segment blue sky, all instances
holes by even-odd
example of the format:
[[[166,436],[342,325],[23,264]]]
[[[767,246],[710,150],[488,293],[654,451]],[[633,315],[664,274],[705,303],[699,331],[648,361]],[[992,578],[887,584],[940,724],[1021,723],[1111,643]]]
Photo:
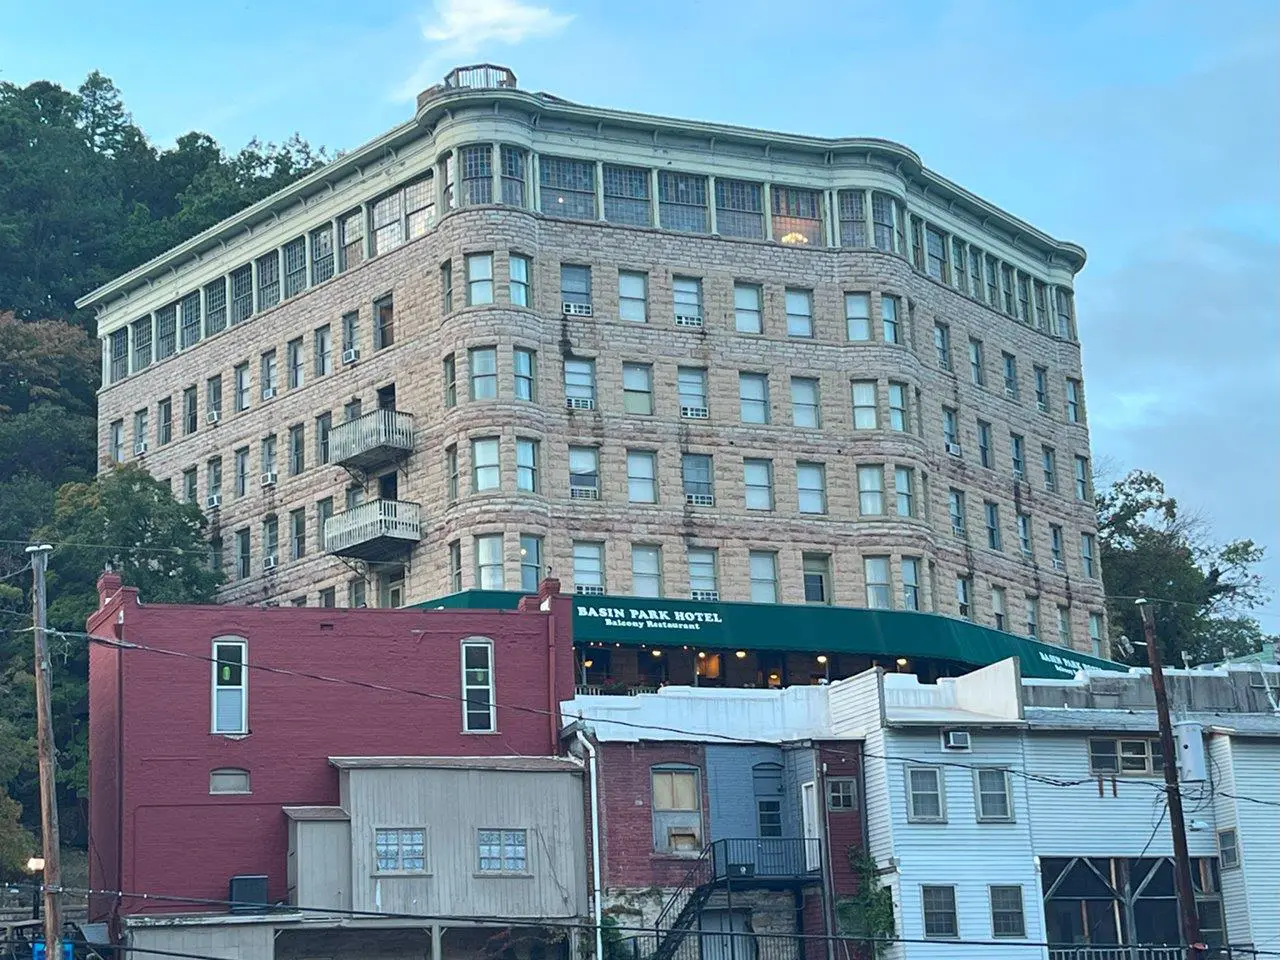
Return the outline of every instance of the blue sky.
[[[74,87],[95,67],[115,80],[137,122],[162,145],[189,129],[205,130],[233,149],[253,136],[278,141],[296,131],[313,143],[348,150],[412,116],[412,95],[458,63],[492,60],[515,68],[522,85],[591,104],[821,135],[877,135],[906,143],[939,172],[1054,235],[1084,244],[1090,256],[1077,290],[1095,461],[1115,475],[1137,466],[1157,472],[1188,510],[1202,512],[1217,538],[1253,537],[1272,553],[1263,573],[1280,594],[1280,71],[1280,5],[1273,0],[1129,0],[1059,3],[1042,0],[854,0],[585,2],[581,0],[380,0],[376,3],[174,2],[64,0],[56,7],[0,0],[0,79],[22,84],[44,77]],[[1280,633],[1280,599],[1262,615],[1264,629]]]

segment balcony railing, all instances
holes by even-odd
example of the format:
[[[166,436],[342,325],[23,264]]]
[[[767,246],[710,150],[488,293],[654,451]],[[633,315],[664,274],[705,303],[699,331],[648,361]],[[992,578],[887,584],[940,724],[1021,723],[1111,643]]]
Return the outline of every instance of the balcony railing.
[[[817,838],[744,838],[716,840],[711,845],[713,879],[734,884],[742,882],[818,878],[821,873],[821,843]]]
[[[1177,946],[1137,945],[1078,945],[1069,947],[1059,946],[1049,947],[1049,960],[1182,960],[1186,954],[1185,949]],[[1221,955],[1216,951],[1209,951],[1208,958]]]
[[[358,468],[368,468],[389,462],[404,452],[412,452],[414,445],[414,417],[410,414],[390,409],[379,409],[341,424],[332,429],[329,439],[331,461],[336,464]]]
[[[643,694],[655,693],[660,689],[656,686],[645,685],[623,684],[615,682],[608,682],[604,683],[581,683],[576,685],[575,693],[579,695],[618,695],[633,696]]]
[[[491,89],[496,88],[517,88],[516,75],[508,68],[498,65],[485,63],[481,64],[461,66],[453,69],[444,77],[444,87],[453,88]]]
[[[349,509],[326,520],[324,530],[326,551],[331,554],[373,562],[383,562],[400,558],[421,539],[420,509],[419,504],[395,500],[372,500]]]

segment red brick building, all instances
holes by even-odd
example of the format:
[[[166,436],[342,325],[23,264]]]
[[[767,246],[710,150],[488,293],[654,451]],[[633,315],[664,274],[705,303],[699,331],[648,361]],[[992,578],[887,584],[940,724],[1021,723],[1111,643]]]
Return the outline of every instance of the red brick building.
[[[545,581],[540,596],[524,598],[517,610],[395,610],[151,605],[108,573],[99,580],[100,605],[87,624],[94,638],[90,655],[90,876],[92,888],[224,901],[233,875],[266,875],[269,902],[287,902],[290,818],[283,809],[336,809],[340,799],[335,757],[543,757],[559,755],[559,702],[573,696],[571,613],[556,581]],[[90,908],[94,917],[197,909],[190,904],[97,897]]]

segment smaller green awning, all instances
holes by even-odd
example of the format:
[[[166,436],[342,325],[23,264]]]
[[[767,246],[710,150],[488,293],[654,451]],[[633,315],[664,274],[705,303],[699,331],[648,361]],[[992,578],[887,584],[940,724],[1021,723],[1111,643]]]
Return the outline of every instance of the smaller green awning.
[[[713,602],[621,596],[574,596],[573,636],[576,643],[619,643],[625,646],[688,646],[701,649],[779,651],[950,660],[979,667],[1017,656],[1024,678],[1071,678],[1082,667],[1125,672],[1127,666],[947,616],[910,611],[827,606]],[[503,591],[466,591],[417,605],[423,607],[514,609],[523,593]]]

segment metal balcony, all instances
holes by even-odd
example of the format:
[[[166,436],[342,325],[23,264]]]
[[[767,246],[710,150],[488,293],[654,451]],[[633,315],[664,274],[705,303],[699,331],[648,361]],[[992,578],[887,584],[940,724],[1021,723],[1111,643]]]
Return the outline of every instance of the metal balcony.
[[[447,88],[469,88],[474,89],[517,88],[516,75],[508,67],[486,63],[455,67],[444,77],[443,85]]]
[[[324,530],[326,552],[337,556],[377,563],[402,559],[422,539],[419,504],[395,500],[373,500],[358,505],[326,520]]]
[[[367,470],[389,463],[413,450],[414,442],[414,417],[410,414],[388,409],[379,409],[334,427],[329,438],[331,462],[344,467],[361,470]]]
[[[805,882],[820,879],[822,870],[820,840],[813,838],[746,838],[716,840],[710,845],[713,881],[727,882],[735,886],[767,886]]]

